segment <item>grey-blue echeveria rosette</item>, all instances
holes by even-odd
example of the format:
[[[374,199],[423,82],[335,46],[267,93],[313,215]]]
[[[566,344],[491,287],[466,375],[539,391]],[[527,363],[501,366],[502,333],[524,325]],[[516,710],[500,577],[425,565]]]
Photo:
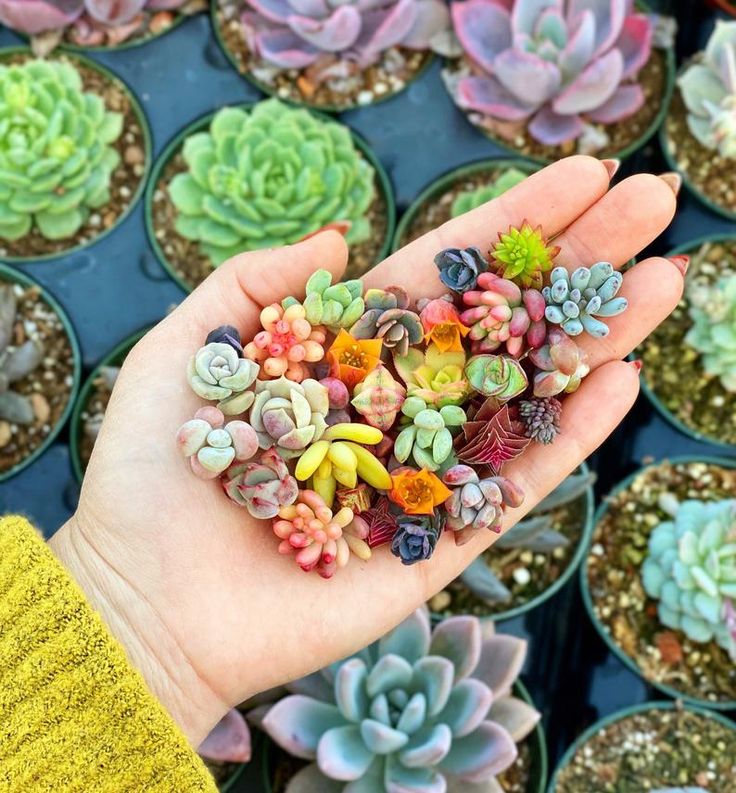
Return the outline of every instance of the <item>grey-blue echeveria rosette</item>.
[[[294,756],[312,762],[289,780],[286,793],[458,793],[499,790],[495,777],[511,766],[517,756],[516,743],[527,737],[541,716],[532,706],[510,694],[526,655],[526,641],[496,633],[493,624],[466,615],[445,620],[431,630],[428,612],[420,609],[387,635],[358,653],[288,686],[291,694],[260,714],[262,727],[278,745]]]
[[[434,261],[438,269],[441,282],[450,289],[460,294],[475,289],[477,285],[477,279],[480,274],[487,271],[489,266],[487,261],[479,249],[473,246],[465,249],[451,248],[442,251],[436,255]]]
[[[409,565],[430,559],[433,554],[444,524],[444,517],[440,511],[433,515],[409,515],[401,514],[397,519],[397,529],[391,544],[391,552],[401,560],[403,564]]]

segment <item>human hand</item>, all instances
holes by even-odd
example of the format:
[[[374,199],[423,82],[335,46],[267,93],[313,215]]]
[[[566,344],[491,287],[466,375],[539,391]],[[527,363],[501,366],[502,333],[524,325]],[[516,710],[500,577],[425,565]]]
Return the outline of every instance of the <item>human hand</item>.
[[[184,380],[187,361],[213,327],[233,323],[247,340],[259,330],[259,309],[290,294],[301,295],[308,276],[320,266],[340,277],[348,258],[345,243],[337,233],[328,231],[288,248],[243,254],[227,262],[131,351],[121,372],[86,475],[77,512],[51,540],[53,550],[78,581],[156,694],[196,747],[228,708],[257,692],[309,673],[374,641],[460,573],[496,537],[486,531],[461,548],[444,537],[430,563],[405,567],[385,549],[378,549],[369,565],[354,559],[329,582],[298,570],[291,558],[278,555],[272,529],[226,499],[218,482],[196,481],[174,443],[175,432],[201,405]],[[553,164],[494,201],[448,223],[388,258],[364,278],[370,286],[401,284],[416,298],[444,293],[432,257],[443,248],[476,245],[486,251],[499,231],[528,219],[561,247],[557,262],[571,269],[605,259],[619,268],[663,231],[675,212],[675,194],[668,181],[648,174],[630,177],[609,191],[609,173],[599,160],[577,156]],[[605,340],[583,341],[592,371],[579,390],[565,401],[561,435],[553,446],[534,445],[503,471],[526,491],[523,507],[507,512],[506,529],[516,522],[596,448],[625,416],[636,398],[639,388],[637,367],[620,361],[670,313],[682,296],[683,268],[663,258],[652,258],[626,273],[621,294],[629,299],[629,311],[607,321],[612,331]]]

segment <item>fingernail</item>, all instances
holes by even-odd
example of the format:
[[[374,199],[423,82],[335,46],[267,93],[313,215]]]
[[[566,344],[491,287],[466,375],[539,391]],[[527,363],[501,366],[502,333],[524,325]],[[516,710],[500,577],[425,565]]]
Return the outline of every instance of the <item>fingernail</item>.
[[[630,363],[637,373],[638,374],[640,374],[642,370],[643,366],[643,362],[641,360],[637,359],[638,360],[631,361]]]
[[[687,255],[679,255],[668,258],[675,266],[679,270],[684,278],[690,265],[690,257]]]
[[[613,179],[613,178],[620,168],[621,162],[619,159],[604,159],[601,161],[607,171],[609,176],[609,180]]]
[[[326,231],[331,230],[337,231],[339,233],[344,236],[348,233],[352,225],[351,221],[347,220],[339,220],[328,224],[304,236],[300,241],[304,241],[312,238]]]
[[[682,178],[678,172],[667,172],[659,175],[659,178],[663,180],[672,190],[676,197],[678,195],[682,185]]]

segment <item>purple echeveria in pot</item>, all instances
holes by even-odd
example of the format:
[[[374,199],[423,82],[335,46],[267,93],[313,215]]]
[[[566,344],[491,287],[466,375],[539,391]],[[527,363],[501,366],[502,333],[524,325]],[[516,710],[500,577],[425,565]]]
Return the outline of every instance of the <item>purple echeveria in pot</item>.
[[[453,25],[465,53],[473,64],[472,72],[453,83],[454,100],[464,109],[479,114],[499,126],[526,127],[533,138],[544,145],[557,145],[580,138],[590,123],[607,125],[629,118],[641,108],[645,99],[642,88],[636,81],[638,73],[650,58],[654,26],[647,15],[634,12],[634,0],[455,0],[451,5]]]

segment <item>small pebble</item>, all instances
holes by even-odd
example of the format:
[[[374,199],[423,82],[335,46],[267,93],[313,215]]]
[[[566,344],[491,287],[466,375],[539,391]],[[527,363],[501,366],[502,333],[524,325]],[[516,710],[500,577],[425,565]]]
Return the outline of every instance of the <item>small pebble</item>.
[[[6,421],[0,421],[0,448],[3,448],[11,441],[12,435],[11,425]]]
[[[30,400],[32,405],[35,417],[39,423],[44,424],[50,419],[51,410],[48,401],[42,394],[35,393],[30,396]]]
[[[451,596],[446,590],[442,590],[433,597],[431,598],[429,603],[431,611],[437,613],[441,612],[448,608],[451,602]]]
[[[131,165],[142,164],[145,160],[145,155],[143,149],[138,146],[133,145],[126,148],[124,154],[124,160],[126,164]]]
[[[521,586],[525,586],[530,582],[531,578],[531,574],[527,569],[522,567],[514,570],[513,575],[514,581]]]

